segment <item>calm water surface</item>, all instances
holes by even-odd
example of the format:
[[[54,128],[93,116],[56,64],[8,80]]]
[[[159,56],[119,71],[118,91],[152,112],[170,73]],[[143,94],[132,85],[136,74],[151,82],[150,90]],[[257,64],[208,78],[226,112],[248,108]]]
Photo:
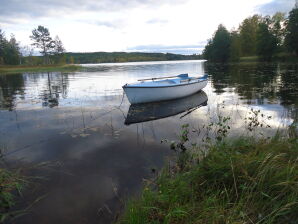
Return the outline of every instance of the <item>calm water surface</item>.
[[[251,109],[259,109],[265,114],[273,118],[266,123],[272,127],[263,131],[267,136],[298,121],[298,66],[293,64],[268,64],[222,65],[208,64],[202,61],[180,61],[178,62],[161,62],[85,65],[83,71],[68,73],[53,72],[49,73],[26,73],[10,75],[0,75],[0,145],[2,157],[1,166],[25,168],[30,175],[42,177],[32,180],[35,184],[25,191],[20,208],[30,207],[28,214],[14,221],[14,223],[108,223],[112,221],[124,205],[125,199],[138,193],[141,188],[144,178],[152,177],[152,168],[160,168],[171,153],[168,145],[159,143],[163,139],[175,140],[179,134],[180,126],[188,122],[196,130],[214,120],[219,115],[232,117],[231,124],[234,128],[230,135],[245,134],[245,119]],[[199,76],[208,73],[210,81],[204,91],[184,99],[167,102],[135,106],[131,106],[124,95],[121,86],[142,78],[176,75],[182,73],[188,73],[194,76]]]

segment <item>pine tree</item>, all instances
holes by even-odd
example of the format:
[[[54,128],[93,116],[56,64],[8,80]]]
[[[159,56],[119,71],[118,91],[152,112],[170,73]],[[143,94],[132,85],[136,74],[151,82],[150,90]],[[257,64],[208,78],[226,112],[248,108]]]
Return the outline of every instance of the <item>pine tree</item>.
[[[40,52],[44,57],[44,63],[49,64],[49,56],[51,52],[55,47],[55,42],[51,37],[48,29],[44,27],[39,25],[37,29],[35,29],[32,31],[32,35],[30,37],[32,41],[34,41],[32,45],[40,49],[41,50]]]

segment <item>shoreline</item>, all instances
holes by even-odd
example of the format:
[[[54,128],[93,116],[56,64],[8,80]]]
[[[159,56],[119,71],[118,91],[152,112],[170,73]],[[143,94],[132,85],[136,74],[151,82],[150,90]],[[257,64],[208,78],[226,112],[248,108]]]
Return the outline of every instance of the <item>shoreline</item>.
[[[179,62],[183,63],[183,61],[204,61],[204,62],[227,65],[231,64],[235,65],[236,64],[242,65],[249,64],[264,64],[273,63],[294,64],[298,63],[298,59],[295,57],[288,58],[276,57],[271,61],[260,61],[257,56],[251,56],[249,57],[241,57],[238,62],[233,62],[221,63],[210,61],[203,59],[197,59],[187,60],[189,59],[181,60],[170,60],[138,61],[116,62],[89,63],[85,63],[86,67],[94,65],[110,65],[114,64],[145,63],[151,63],[158,62],[156,63],[169,62]],[[77,71],[83,68],[82,64],[64,64],[62,65],[0,65],[0,75],[12,74],[26,72],[70,72]]]
[[[65,65],[45,65],[29,66],[25,65],[9,66],[11,65],[0,66],[0,75],[10,74],[26,72],[47,72],[62,71],[67,72],[76,71],[82,68],[82,66],[75,64],[67,64]]]

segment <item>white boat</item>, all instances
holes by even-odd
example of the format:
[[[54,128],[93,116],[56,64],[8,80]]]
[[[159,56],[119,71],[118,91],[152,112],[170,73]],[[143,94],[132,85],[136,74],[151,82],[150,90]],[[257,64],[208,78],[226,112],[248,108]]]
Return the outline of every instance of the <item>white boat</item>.
[[[195,93],[199,91],[204,88],[207,84],[207,75],[200,77],[189,77],[188,74],[180,74],[182,75],[167,77],[144,79],[138,80],[138,83],[127,84],[122,87],[123,88],[130,103],[133,104],[160,101],[174,99],[184,97]]]

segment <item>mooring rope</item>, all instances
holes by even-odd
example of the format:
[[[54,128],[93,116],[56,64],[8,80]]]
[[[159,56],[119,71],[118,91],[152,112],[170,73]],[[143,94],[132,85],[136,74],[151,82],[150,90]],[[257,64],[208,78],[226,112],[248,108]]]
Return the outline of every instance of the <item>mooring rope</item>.
[[[122,99],[120,105],[117,107],[120,108],[123,102],[125,93],[123,89]]]

